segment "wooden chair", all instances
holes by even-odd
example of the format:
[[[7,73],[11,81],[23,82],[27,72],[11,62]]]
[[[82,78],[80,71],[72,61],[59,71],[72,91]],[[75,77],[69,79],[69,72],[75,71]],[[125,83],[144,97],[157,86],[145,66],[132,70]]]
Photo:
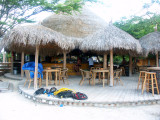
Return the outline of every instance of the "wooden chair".
[[[90,70],[91,71],[95,69],[95,67],[91,67]]]
[[[121,70],[122,68],[122,75],[125,76],[126,76],[125,72],[125,68],[124,67],[120,67]]]
[[[85,79],[88,80],[89,80],[89,85],[90,83],[91,78],[92,80],[92,73],[89,71],[87,71],[80,69],[82,77],[81,81],[80,81],[79,85],[82,85]]]
[[[146,88],[148,93],[150,88],[152,90],[152,96],[154,96],[154,88],[156,88],[157,89],[157,94],[159,94],[159,89],[158,89],[157,78],[156,78],[156,73],[155,72],[145,72],[145,78],[143,83],[143,86],[142,86],[142,95],[144,91],[144,88],[146,84]],[[149,84],[151,84],[149,85]],[[150,86],[150,85],[152,85]]]
[[[64,80],[68,81],[67,82],[67,84],[69,84],[68,77],[68,73],[67,75],[68,69],[68,68],[64,69],[61,69],[59,73],[59,84],[60,86],[60,82],[62,79],[64,84],[66,82]]]
[[[28,88],[29,90],[31,83],[34,79],[35,78],[31,79],[30,74],[30,72],[33,72],[34,74],[34,71],[26,70],[24,70],[26,76],[26,80],[24,84],[24,87],[29,79],[29,83]],[[40,88],[42,84],[41,74],[39,79],[38,77],[39,85]],[[39,72],[38,74],[40,74]]]
[[[118,70],[114,72],[114,81],[115,79],[116,81],[116,85],[118,83],[119,85],[119,81],[123,87],[123,83],[121,79],[120,78],[121,72],[122,71]],[[113,80],[113,85],[114,83],[114,82]]]

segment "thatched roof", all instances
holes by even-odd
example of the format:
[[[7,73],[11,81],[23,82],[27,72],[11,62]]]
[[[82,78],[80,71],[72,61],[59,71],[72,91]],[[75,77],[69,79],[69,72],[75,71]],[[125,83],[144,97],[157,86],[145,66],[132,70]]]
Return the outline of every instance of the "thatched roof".
[[[147,56],[149,53],[155,53],[156,54],[159,50],[160,52],[160,32],[155,31],[155,32],[150,33],[146,35],[139,39],[140,41],[140,43],[142,47],[144,54],[145,55]]]
[[[43,20],[41,24],[45,26],[46,27],[50,28],[65,35],[66,36],[79,38],[83,38],[88,36],[88,35],[92,34],[97,31],[103,28],[104,28],[105,24],[106,26],[107,24],[103,19],[99,17],[95,14],[85,7],[85,9],[84,7],[80,13],[76,12],[71,15],[58,14],[54,14],[47,18]],[[74,42],[77,47],[81,41],[79,40]]]
[[[107,52],[112,49],[114,49],[114,52],[120,54],[124,54],[128,53],[134,55],[137,53],[141,52],[141,46],[138,40],[137,40],[130,35],[124,31],[118,28],[110,23],[105,28],[98,31],[92,35],[89,36],[85,38],[80,46],[80,49],[84,51],[93,50],[91,51]]]
[[[1,43],[5,48],[11,51],[14,51],[18,53],[24,51],[25,53],[34,54],[36,45],[39,45],[40,51],[40,55],[51,55],[59,53],[63,51],[63,50],[67,51],[71,50],[75,48],[75,46],[73,42],[73,39],[77,39],[72,37],[67,37],[63,35],[62,34],[50,29],[51,28],[47,28],[41,25],[28,25],[26,26],[19,26],[13,29],[7,34],[4,37]]]

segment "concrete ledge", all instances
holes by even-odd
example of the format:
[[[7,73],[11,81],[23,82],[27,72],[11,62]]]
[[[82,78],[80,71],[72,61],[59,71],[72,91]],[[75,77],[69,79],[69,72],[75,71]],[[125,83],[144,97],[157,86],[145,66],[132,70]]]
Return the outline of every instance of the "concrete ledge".
[[[18,87],[19,93],[23,95],[24,97],[29,99],[35,102],[39,103],[52,105],[56,105],[61,106],[59,105],[67,106],[71,106],[88,107],[95,107],[106,108],[111,107],[109,108],[114,107],[119,107],[136,106],[142,106],[147,105],[160,104],[160,99],[153,100],[153,99],[144,100],[138,101],[140,100],[134,101],[120,101],[116,102],[112,101],[108,102],[103,102],[97,101],[99,102],[91,101],[76,100],[72,99],[74,100],[59,99],[55,98],[51,99],[44,98],[40,96],[35,96],[29,93],[27,93],[20,88],[22,87]]]
[[[14,75],[10,73],[6,73],[5,75],[4,73],[4,77],[9,78],[7,79],[18,80],[23,80],[20,75]]]

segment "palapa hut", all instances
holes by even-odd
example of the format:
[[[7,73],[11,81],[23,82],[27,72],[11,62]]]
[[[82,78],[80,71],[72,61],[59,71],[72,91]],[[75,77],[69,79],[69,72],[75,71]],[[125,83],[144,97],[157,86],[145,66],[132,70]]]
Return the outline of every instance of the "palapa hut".
[[[29,25],[25,26],[18,26],[13,29],[7,34],[4,37],[2,42],[1,40],[1,43],[5,48],[6,49],[14,52],[21,53],[22,51],[29,54],[34,54],[35,52],[35,46],[38,45],[39,45],[39,54],[43,56],[44,55],[53,55],[58,53],[62,53],[64,50],[67,51],[71,50],[75,48],[75,46],[73,42],[73,38],[71,37],[67,37],[63,35],[62,34],[50,29],[51,28],[47,28],[41,25]]]
[[[84,38],[103,28],[104,28],[105,25],[107,25],[106,21],[105,21],[92,12],[85,6],[79,14],[79,12],[75,12],[71,15],[58,14],[54,14],[43,20],[41,24],[44,26],[52,29],[63,34],[64,35],[70,37],[74,37],[79,38],[81,39],[78,39],[74,40],[74,43],[77,49],[83,40],[83,38]],[[73,70],[75,64],[67,62],[67,68],[68,66],[70,70],[69,75],[76,75],[79,73],[76,73],[74,69]],[[88,67],[88,62],[83,62],[82,64],[82,68],[85,69],[89,68]],[[97,65],[99,64],[94,64]]]
[[[105,27],[105,28],[98,31],[92,35],[89,36],[85,38],[80,46],[80,49],[83,50],[89,50],[102,52],[105,54],[110,51],[110,86],[113,86],[113,52],[118,54],[127,54],[127,53],[131,56],[137,55],[136,54],[141,52],[141,46],[138,40],[137,40],[130,35],[124,31],[116,27],[110,23]],[[131,61],[132,63],[132,57],[130,57],[130,76],[131,74],[131,70],[132,66]],[[105,61],[104,63],[106,63]]]
[[[64,52],[69,51],[75,48],[73,41],[74,38],[70,37],[67,37],[63,35],[62,34],[50,29],[51,28],[47,28],[41,25],[30,25],[26,26],[19,26],[13,29],[7,34],[6,34],[0,44],[10,51],[13,51],[18,53],[22,53],[22,66],[24,62],[24,53],[33,54],[35,54],[35,61],[36,65],[35,69],[34,88],[37,88],[37,74],[38,60],[38,56],[41,55],[50,55],[57,54],[57,52],[63,53]],[[64,61],[64,68],[66,63]]]
[[[158,67],[159,66],[158,57],[158,53],[160,50],[160,32],[156,31],[151,33],[150,33],[146,35],[139,39],[141,45],[143,50],[143,54],[146,56],[148,56],[149,53],[153,53],[156,54],[156,66]]]
[[[47,18],[43,20],[41,24],[44,26],[52,29],[63,34],[63,35],[71,37],[82,38],[86,37],[91,34],[103,28],[104,28],[105,24],[106,26],[107,24],[103,19],[99,17],[95,14],[85,7],[84,7],[80,13],[78,12],[76,12],[71,15],[58,14],[54,14]],[[78,46],[80,41],[80,39],[77,43],[75,40],[75,45]]]

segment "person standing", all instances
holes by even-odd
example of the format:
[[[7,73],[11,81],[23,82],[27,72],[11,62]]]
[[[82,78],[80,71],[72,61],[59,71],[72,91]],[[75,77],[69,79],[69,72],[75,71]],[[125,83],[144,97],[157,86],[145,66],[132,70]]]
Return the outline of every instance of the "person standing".
[[[94,67],[94,64],[93,59],[90,55],[88,59],[89,63],[89,69],[92,67]]]
[[[74,67],[74,70],[77,72],[79,72],[79,70],[81,66],[81,61],[79,57],[77,59],[77,63]]]

